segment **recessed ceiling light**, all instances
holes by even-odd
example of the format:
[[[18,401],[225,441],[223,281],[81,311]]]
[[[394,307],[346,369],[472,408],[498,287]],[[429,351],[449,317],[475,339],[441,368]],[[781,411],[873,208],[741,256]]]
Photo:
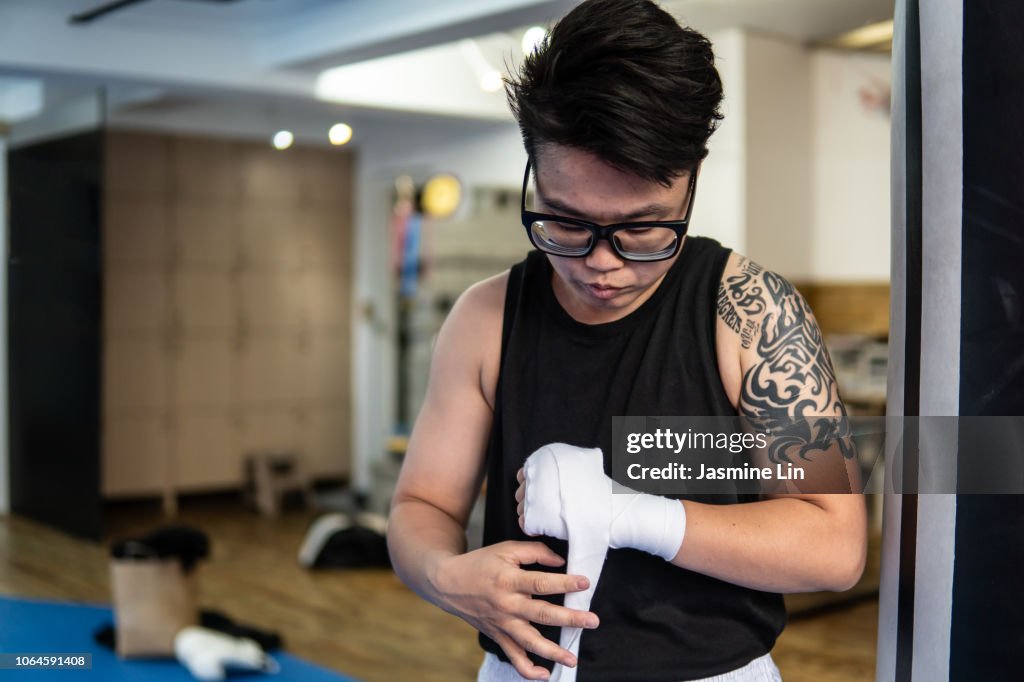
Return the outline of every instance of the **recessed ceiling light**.
[[[294,136],[292,132],[287,130],[280,130],[273,135],[272,144],[276,149],[281,150],[289,149],[294,142]]]
[[[543,27],[538,26],[534,26],[526,30],[522,38],[521,46],[524,54],[530,54],[538,48],[541,42],[545,39],[547,32]]]
[[[346,144],[352,139],[353,133],[353,129],[348,125],[344,123],[335,123],[329,130],[328,134],[329,140],[332,145],[338,146]]]
[[[481,78],[480,83],[480,88],[487,92],[496,92],[502,89],[503,85],[503,81],[501,73],[495,70],[487,71]]]
[[[893,37],[893,20],[887,20],[858,28],[847,32],[828,40],[819,42],[818,46],[830,48],[857,50],[890,50]]]

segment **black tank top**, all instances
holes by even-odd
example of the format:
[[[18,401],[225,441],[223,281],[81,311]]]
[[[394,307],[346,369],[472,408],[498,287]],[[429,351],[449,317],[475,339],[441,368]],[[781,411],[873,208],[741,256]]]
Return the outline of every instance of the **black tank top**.
[[[552,441],[603,449],[607,474],[611,469],[612,416],[661,415],[715,416],[736,414],[722,387],[715,353],[716,295],[729,250],[707,238],[688,237],[679,257],[650,298],[628,316],[606,324],[590,325],[576,321],[559,305],[551,286],[553,271],[545,255],[535,251],[510,271],[505,304],[501,362],[493,425],[488,446],[488,480],[484,534],[485,546],[506,540],[531,540],[520,531],[516,511],[516,473],[531,452]],[[650,554],[630,549],[611,549],[590,607],[602,619],[599,629],[585,631],[581,641],[578,678],[581,682],[678,681],[720,674],[739,667],[771,650],[787,619],[781,595],[748,589],[680,568]],[[740,496],[715,496],[699,501],[721,504],[751,501]],[[507,661],[498,644],[480,634],[481,647]],[[556,552],[566,557],[566,542],[541,537]],[[558,643],[560,628],[539,626],[544,636]],[[552,662],[533,656],[533,661],[550,667]],[[529,570],[558,570],[530,565]],[[549,599],[561,604],[564,594]]]

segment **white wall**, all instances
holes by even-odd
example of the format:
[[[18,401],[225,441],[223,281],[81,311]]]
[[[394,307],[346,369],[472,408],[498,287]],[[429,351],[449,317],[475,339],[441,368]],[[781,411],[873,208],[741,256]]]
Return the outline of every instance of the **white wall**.
[[[7,238],[8,234],[7,219],[7,140],[0,136],[0,330],[0,375],[0,515],[6,515],[9,511],[9,482],[8,471],[9,449],[8,420],[8,400],[9,390],[7,376],[7,294],[6,290],[7,276]]]
[[[891,83],[891,63],[888,55],[843,53],[818,50],[811,57],[813,154],[814,158],[812,193],[815,242],[813,266],[809,274],[812,278],[828,281],[889,281],[890,259],[890,122],[887,112],[866,110],[861,104],[858,89],[876,83],[885,88]]]
[[[706,234],[792,279],[802,281],[845,282],[886,282],[889,277],[890,220],[889,213],[889,121],[886,111],[865,109],[858,91],[865,86],[885,90],[891,77],[889,56],[812,49],[786,39],[737,29],[711,34],[725,90],[723,109],[726,119],[710,141],[710,153],[703,169],[694,219],[693,233]]]
[[[814,253],[814,238],[811,221],[811,104],[809,51],[801,45],[776,38],[747,33],[745,37],[745,101],[744,122],[746,129],[746,221],[747,255],[764,266],[795,280],[805,279],[810,275]]]
[[[719,128],[709,140],[709,154],[702,166],[690,228],[692,234],[711,237],[742,253],[746,248],[746,128],[744,124],[747,97],[745,83],[745,42],[743,32],[735,28],[711,35],[717,66],[723,82],[724,98],[721,110],[724,116]]]

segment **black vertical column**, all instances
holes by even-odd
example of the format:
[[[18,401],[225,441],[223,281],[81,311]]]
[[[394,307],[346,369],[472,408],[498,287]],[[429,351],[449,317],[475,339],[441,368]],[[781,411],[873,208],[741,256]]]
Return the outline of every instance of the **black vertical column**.
[[[10,202],[8,285],[10,483],[11,512],[45,522],[77,535],[98,539],[101,532],[100,406],[101,402],[101,267],[100,263],[102,150],[101,133],[93,132],[28,145],[11,151],[8,158],[8,194]]]
[[[905,238],[904,281],[905,331],[903,342],[903,397],[902,414],[911,418],[920,415],[922,296],[922,162],[920,28],[918,0],[907,0],[903,20],[903,75],[902,86],[905,120],[903,158],[905,172],[904,181]],[[918,473],[919,443],[918,420],[910,420],[905,428],[901,477],[905,493],[900,508],[899,566],[897,596],[896,648],[898,653],[895,674],[895,682],[907,682],[912,679],[915,604],[916,594],[916,558],[918,511],[918,498],[915,492]]]
[[[963,144],[964,148],[960,389],[961,415],[1024,415],[1024,4],[1013,0],[970,0],[964,3],[963,30]],[[1024,498],[1017,495],[959,495],[957,505],[950,661],[950,680],[999,680],[1024,678]],[[971,456],[971,444],[961,442],[960,457]],[[1006,457],[1024,458],[1024,452],[1000,453]]]

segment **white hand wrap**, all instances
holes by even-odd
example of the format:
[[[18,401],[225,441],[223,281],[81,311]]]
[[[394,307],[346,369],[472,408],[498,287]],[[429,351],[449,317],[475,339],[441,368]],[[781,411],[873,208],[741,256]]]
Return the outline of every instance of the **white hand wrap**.
[[[588,590],[566,594],[565,607],[587,611],[599,579],[608,548],[633,547],[670,560],[676,555],[685,534],[685,510],[680,502],[652,495],[640,494],[618,485],[613,495],[613,481],[604,474],[601,449],[586,449],[559,443],[542,446],[527,459],[524,469],[523,527],[528,535],[545,535],[569,541],[566,573],[586,576],[591,582]],[[582,629],[562,628],[560,645],[577,657]],[[556,664],[551,678],[552,682],[573,682],[577,671]]]
[[[614,548],[632,548],[644,551],[668,561],[674,559],[682,544],[686,527],[685,509],[681,502],[656,495],[640,493],[616,484],[612,500],[612,525],[610,546]]]

